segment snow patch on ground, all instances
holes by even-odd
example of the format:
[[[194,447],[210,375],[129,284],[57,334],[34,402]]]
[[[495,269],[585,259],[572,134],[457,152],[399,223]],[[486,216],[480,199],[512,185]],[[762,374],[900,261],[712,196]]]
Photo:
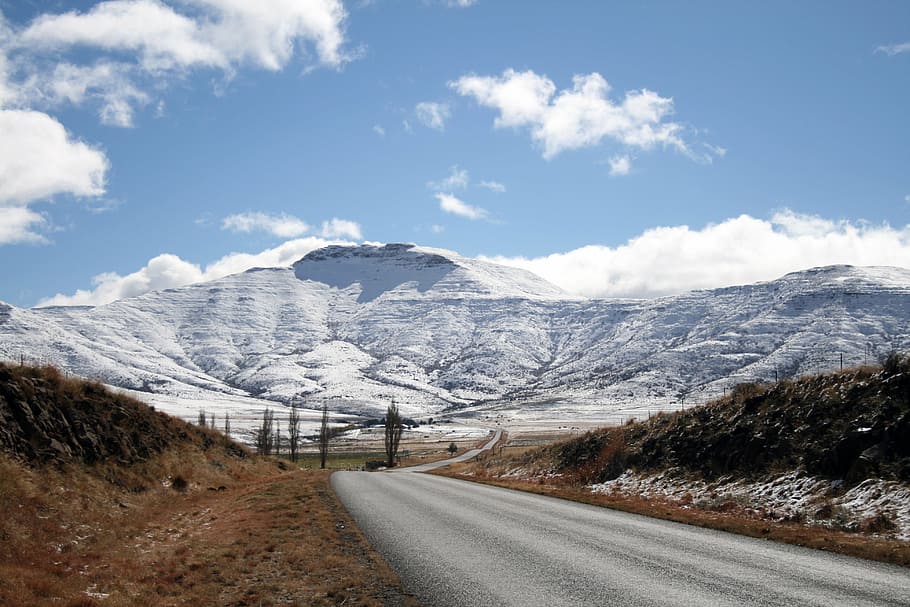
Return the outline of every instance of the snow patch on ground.
[[[590,486],[593,492],[609,494],[615,493],[665,499],[676,503],[709,510],[740,509],[746,513],[777,521],[800,521],[815,525],[846,530],[858,530],[884,520],[890,529],[876,530],[903,540],[910,540],[910,485],[878,479],[869,479],[847,491],[843,490],[841,481],[832,481],[795,471],[759,481],[748,481],[723,478],[711,483],[682,477],[672,470],[657,474],[645,474],[629,471],[614,480]]]

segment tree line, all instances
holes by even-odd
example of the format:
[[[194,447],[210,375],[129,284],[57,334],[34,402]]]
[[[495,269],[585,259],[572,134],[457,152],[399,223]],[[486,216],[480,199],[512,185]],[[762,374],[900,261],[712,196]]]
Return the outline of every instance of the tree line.
[[[288,414],[286,431],[287,435],[286,443],[282,436],[280,422],[270,408],[265,409],[260,425],[254,432],[254,443],[257,453],[264,455],[281,455],[282,445],[287,445],[287,453],[295,463],[299,458],[301,442],[303,438],[300,428],[300,415],[296,408],[292,406]],[[404,427],[404,421],[396,403],[388,406],[383,422],[384,426],[384,446],[387,466],[392,468],[395,464]],[[321,469],[326,467],[330,442],[337,431],[330,426],[327,404],[323,403],[320,427],[317,437],[317,442]],[[209,416],[203,408],[198,414],[197,421],[198,425],[214,429],[216,424],[215,415]],[[226,412],[224,422],[224,434],[229,437],[231,433],[230,415]]]

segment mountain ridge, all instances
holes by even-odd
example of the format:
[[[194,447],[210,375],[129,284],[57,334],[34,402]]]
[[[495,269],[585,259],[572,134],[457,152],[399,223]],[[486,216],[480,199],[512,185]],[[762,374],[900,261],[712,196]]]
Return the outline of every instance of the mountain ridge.
[[[841,353],[850,364],[910,348],[910,271],[904,268],[832,266],[791,273],[774,281],[692,292],[650,300],[605,300],[574,297],[528,272],[413,245],[334,247],[314,251],[288,268],[257,269],[200,284],[150,293],[92,308],[0,308],[0,358],[38,357],[85,376],[161,398],[212,399],[234,399],[250,409],[276,403],[318,408],[325,401],[337,412],[375,414],[394,399],[409,417],[474,406],[526,411],[547,406],[566,415],[602,413],[620,407],[649,411],[679,408],[714,397],[738,381],[767,380],[834,367]]]

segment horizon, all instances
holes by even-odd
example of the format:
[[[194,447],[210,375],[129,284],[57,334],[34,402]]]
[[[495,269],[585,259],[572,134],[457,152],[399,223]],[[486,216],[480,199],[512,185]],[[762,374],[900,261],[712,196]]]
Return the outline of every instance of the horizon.
[[[406,242],[529,270],[574,295],[596,298],[645,298],[772,280],[791,272],[832,265],[910,267],[909,116],[904,107],[910,87],[910,4],[880,1],[865,5],[779,2],[759,6],[695,3],[517,5],[479,0],[350,1],[320,0],[298,5],[238,7],[224,0],[71,2],[67,4],[0,1],[0,260],[6,269],[0,299],[15,306],[94,305],[225,276],[254,267],[282,267],[329,243]]]
[[[329,244],[313,250],[286,265],[256,266],[219,276],[205,277],[201,280],[173,287],[151,290],[96,304],[56,304],[51,302],[34,306],[29,309],[36,309],[62,307],[95,307],[167,289],[198,286],[250,272],[256,272],[264,269],[289,270],[307,258],[311,253],[330,248],[356,249],[361,248],[384,248],[390,246],[406,246],[409,250],[415,248],[425,252],[452,257],[457,266],[459,259],[478,261],[529,272],[538,278],[553,286],[559,287],[532,270],[513,265],[507,266],[488,259],[466,258],[455,251],[434,247],[428,247],[415,243],[404,242],[382,243],[360,243]],[[910,268],[899,266],[880,266],[872,265],[862,266],[850,264],[831,264],[829,265],[808,267],[788,272],[769,280],[723,285],[707,288],[694,288],[686,291],[651,297],[617,297],[605,296],[601,297],[580,295],[561,289],[569,299],[579,298],[591,301],[646,301],[652,299],[673,297],[679,295],[685,295],[701,291],[708,291],[751,286],[775,282],[793,275],[807,274],[818,271],[846,269],[853,270],[904,270],[910,274]]]

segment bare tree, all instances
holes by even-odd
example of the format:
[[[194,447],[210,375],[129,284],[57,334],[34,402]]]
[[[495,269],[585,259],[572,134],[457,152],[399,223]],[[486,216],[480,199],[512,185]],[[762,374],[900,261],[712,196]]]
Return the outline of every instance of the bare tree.
[[[275,455],[281,455],[281,438],[280,421],[274,421],[276,427],[273,440],[274,450]]]
[[[296,408],[293,404],[289,412],[288,425],[289,452],[292,461],[295,462],[298,460],[298,449],[300,437],[300,418]]]
[[[198,413],[197,421],[197,425],[203,427],[207,427],[207,417],[206,413],[204,409],[200,409]]]
[[[225,415],[224,433],[229,439],[231,435],[231,429],[230,416],[228,412],[226,412]]]
[[[329,443],[331,436],[330,430],[328,424],[328,416],[327,403],[323,402],[322,414],[319,437],[320,465],[322,469],[326,468],[327,458],[329,447]]]
[[[273,412],[267,407],[263,414],[263,418],[262,423],[256,434],[256,442],[257,452],[262,455],[270,455],[272,451],[274,438],[272,427],[273,427]]]
[[[387,457],[387,463],[388,467],[393,467],[395,463],[395,458],[397,454],[400,441],[403,430],[403,422],[397,406],[394,402],[387,408],[384,437],[385,439],[385,449]]]

